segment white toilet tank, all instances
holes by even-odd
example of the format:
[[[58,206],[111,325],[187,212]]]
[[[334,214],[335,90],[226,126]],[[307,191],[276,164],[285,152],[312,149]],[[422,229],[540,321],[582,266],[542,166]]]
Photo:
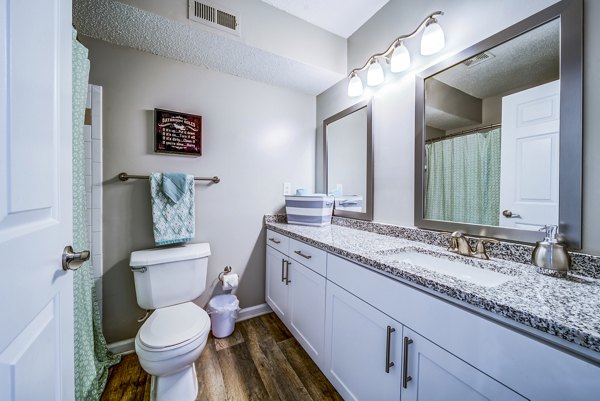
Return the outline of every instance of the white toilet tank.
[[[200,296],[206,287],[208,256],[211,256],[209,243],[198,243],[169,248],[160,248],[131,252],[130,265],[134,275],[137,302],[140,307],[146,309],[155,309],[190,301]]]

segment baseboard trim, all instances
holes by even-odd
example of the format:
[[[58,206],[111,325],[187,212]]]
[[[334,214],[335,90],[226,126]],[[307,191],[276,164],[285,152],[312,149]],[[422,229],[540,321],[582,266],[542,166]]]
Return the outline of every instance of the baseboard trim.
[[[235,320],[238,322],[252,318],[267,314],[272,312],[272,310],[268,304],[265,303],[246,308],[241,309],[238,313],[238,318]]]
[[[112,343],[107,345],[110,352],[114,354],[125,355],[133,353],[135,350],[135,344],[134,346],[135,338],[130,338],[132,339],[128,339]]]
[[[246,308],[241,309],[238,313],[238,318],[235,320],[238,322],[246,320],[263,315],[273,312],[270,306],[265,303],[254,306]],[[125,355],[135,352],[135,340],[136,339],[132,338],[112,343],[107,345],[110,352],[114,354]]]

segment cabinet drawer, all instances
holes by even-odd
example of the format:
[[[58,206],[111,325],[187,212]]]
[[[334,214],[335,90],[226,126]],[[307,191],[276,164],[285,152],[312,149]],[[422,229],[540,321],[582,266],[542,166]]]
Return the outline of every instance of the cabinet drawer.
[[[287,237],[274,231],[267,229],[266,244],[273,248],[278,250],[284,254],[288,255],[288,248],[290,239]]]
[[[290,238],[289,243],[289,249],[288,256],[298,262],[308,267],[319,274],[326,277],[326,264],[327,256],[326,252],[310,245]]]

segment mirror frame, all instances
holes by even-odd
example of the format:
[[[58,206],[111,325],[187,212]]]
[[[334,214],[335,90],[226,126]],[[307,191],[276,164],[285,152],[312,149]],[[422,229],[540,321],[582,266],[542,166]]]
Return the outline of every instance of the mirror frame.
[[[560,18],[560,116],[559,226],[559,230],[563,239],[571,249],[581,249],[582,192],[583,92],[583,0],[563,0],[525,19],[423,71],[416,77],[415,132],[415,206],[414,223],[417,227],[442,231],[461,231],[468,234],[518,242],[531,243],[543,239],[544,235],[540,232],[501,227],[426,219],[424,217],[425,181],[424,167],[425,153],[425,79],[430,77],[480,53],[499,45],[556,18]]]
[[[366,187],[366,210],[363,212],[358,212],[338,210],[334,208],[333,215],[337,216],[369,221],[373,220],[374,179],[373,156],[372,125],[372,102],[368,100],[356,104],[328,118],[323,121],[323,174],[324,192],[328,194],[328,166],[327,125],[332,123],[361,109],[366,107],[367,113],[367,169],[366,176],[367,180]]]

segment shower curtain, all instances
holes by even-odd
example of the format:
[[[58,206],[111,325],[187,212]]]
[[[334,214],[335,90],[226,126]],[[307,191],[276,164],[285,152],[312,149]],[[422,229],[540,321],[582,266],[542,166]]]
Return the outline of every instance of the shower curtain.
[[[86,401],[99,400],[107,380],[109,367],[119,361],[121,357],[113,355],[109,352],[101,329],[99,307],[96,296],[95,288],[91,264],[88,260],[74,273],[74,324],[75,400],[80,401]],[[72,50],[72,86],[73,176],[73,247],[77,250],[89,249],[89,244],[87,236],[87,207],[84,176],[84,142],[83,129],[90,63],[87,58],[88,50],[76,40],[76,31],[73,29]]]
[[[429,219],[498,226],[499,222],[500,176],[500,156],[501,130],[497,128],[484,133],[478,133],[446,139],[432,143],[426,145],[426,173],[425,218]]]

